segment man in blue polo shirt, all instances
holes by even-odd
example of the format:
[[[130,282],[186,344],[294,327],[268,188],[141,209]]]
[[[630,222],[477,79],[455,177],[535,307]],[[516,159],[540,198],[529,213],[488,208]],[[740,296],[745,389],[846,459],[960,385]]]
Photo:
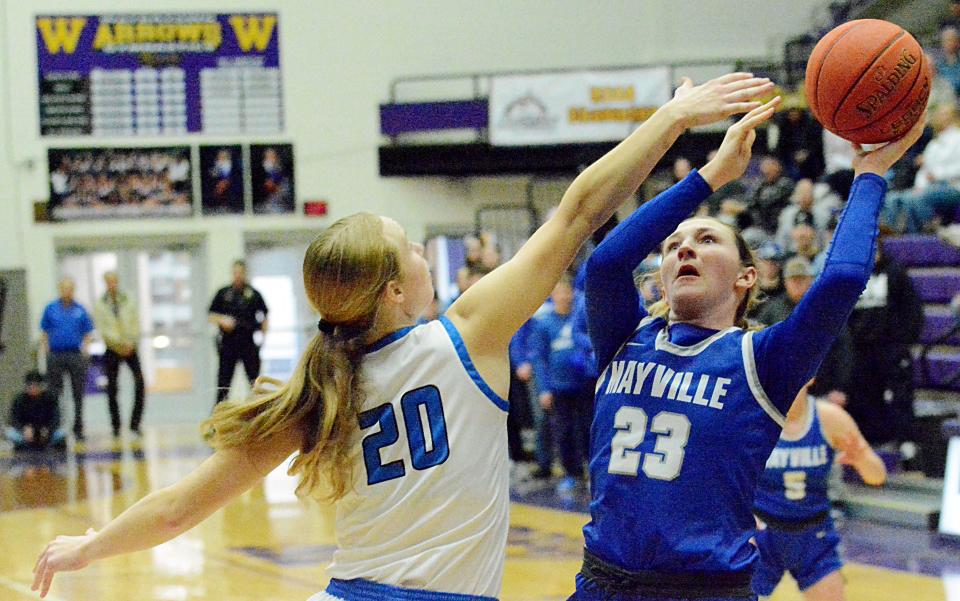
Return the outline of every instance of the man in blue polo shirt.
[[[47,369],[51,388],[54,398],[59,399],[63,386],[63,376],[69,374],[74,402],[74,423],[73,430],[77,440],[81,442],[84,438],[83,432],[82,409],[87,366],[87,349],[93,329],[93,323],[86,309],[74,301],[74,281],[66,276],[59,283],[59,298],[49,303],[45,308],[41,321],[41,342],[47,353]]]

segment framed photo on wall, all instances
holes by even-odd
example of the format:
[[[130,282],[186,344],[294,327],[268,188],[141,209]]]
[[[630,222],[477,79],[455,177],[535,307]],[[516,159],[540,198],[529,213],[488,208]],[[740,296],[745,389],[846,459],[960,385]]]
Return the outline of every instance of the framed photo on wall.
[[[208,145],[199,147],[201,184],[202,215],[240,214],[244,213],[244,185],[242,153],[240,145]]]
[[[113,218],[170,217],[185,217],[193,214],[192,173],[191,155],[189,146],[113,148],[52,148],[48,150],[49,184],[50,188],[49,213],[53,220]]]
[[[250,146],[250,155],[252,179],[253,212],[259,214],[286,214],[293,213],[295,205],[294,167],[293,148],[292,144],[255,144]]]

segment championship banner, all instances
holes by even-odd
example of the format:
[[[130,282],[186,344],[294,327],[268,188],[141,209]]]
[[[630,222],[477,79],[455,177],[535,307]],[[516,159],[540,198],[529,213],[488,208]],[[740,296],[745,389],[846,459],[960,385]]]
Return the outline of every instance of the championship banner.
[[[535,75],[495,76],[492,81],[489,102],[489,132],[491,144],[501,146],[554,144],[584,142],[618,141],[624,138],[673,96],[669,70],[666,66],[642,69],[576,72]]]
[[[114,14],[95,16],[56,15],[35,17],[38,56],[40,129],[43,136],[150,136],[195,133],[230,135],[244,133],[273,134],[283,130],[282,93],[279,58],[279,25],[276,13],[242,14]]]

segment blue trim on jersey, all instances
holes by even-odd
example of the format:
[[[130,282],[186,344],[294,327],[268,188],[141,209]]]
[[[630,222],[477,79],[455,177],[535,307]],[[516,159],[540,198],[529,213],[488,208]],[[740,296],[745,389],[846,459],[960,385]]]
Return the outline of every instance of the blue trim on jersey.
[[[373,343],[367,346],[365,350],[366,353],[371,353],[379,350],[391,343],[398,340],[418,326],[415,325],[402,328],[391,333],[385,336]]]
[[[461,336],[453,323],[446,316],[442,316],[438,319],[443,325],[454,346],[463,366],[471,378],[483,394],[489,398],[497,407],[504,411],[509,411],[509,403],[492,390],[489,385],[485,382],[475,367],[471,359]]]
[[[386,600],[407,601],[498,601],[492,597],[414,589],[401,588],[361,579],[346,580],[332,579],[325,591],[346,601],[382,601]]]

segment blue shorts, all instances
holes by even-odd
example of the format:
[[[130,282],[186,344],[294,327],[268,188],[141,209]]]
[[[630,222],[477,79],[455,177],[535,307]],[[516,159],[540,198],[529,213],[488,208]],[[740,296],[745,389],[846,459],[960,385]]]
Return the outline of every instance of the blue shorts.
[[[840,539],[832,520],[828,517],[824,521],[805,530],[794,532],[773,529],[769,527],[757,532],[756,539],[760,557],[753,579],[753,589],[758,595],[767,596],[771,594],[782,579],[784,572],[789,572],[796,581],[800,590],[804,591],[828,575],[841,569],[842,565],[837,549]]]
[[[332,579],[324,592],[313,596],[308,601],[454,601],[497,601],[491,597],[433,591],[418,589],[410,589],[391,586],[360,579],[348,580]]]
[[[642,596],[627,594],[615,594],[611,595],[606,593],[595,584],[587,581],[579,572],[576,577],[576,591],[568,599],[568,601],[686,601],[682,598],[670,597],[658,597]],[[698,598],[697,601],[751,601],[743,598],[731,599],[727,597],[717,597],[715,598]],[[756,596],[751,599],[756,601]]]

